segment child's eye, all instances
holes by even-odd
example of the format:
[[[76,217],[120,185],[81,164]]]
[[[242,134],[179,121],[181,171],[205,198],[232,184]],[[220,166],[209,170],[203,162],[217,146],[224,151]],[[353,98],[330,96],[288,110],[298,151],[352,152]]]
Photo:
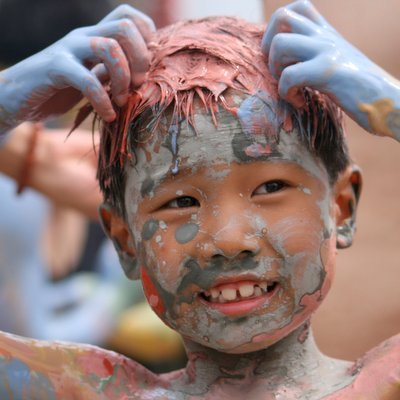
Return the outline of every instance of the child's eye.
[[[262,194],[268,194],[277,192],[283,189],[288,186],[286,183],[280,180],[273,180],[275,181],[270,181],[266,182],[261,185],[255,190],[253,194],[257,195]]]
[[[200,205],[198,201],[194,198],[189,196],[183,196],[178,198],[177,198],[168,202],[164,207],[167,208],[180,208],[197,207]]]

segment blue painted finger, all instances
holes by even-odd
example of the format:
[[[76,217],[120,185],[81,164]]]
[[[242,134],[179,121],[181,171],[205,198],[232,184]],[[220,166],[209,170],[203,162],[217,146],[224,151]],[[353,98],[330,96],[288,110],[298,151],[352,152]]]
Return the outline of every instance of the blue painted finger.
[[[150,40],[152,35],[156,29],[154,23],[150,17],[136,9],[128,5],[124,4],[119,6],[110,13],[104,18],[100,21],[98,25],[102,24],[106,22],[114,21],[122,19],[128,19],[135,23],[136,26],[146,42]]]
[[[310,37],[297,34],[283,33],[278,33],[273,39],[271,45],[268,62],[269,69],[275,78],[279,79],[284,69],[293,64],[310,60],[318,55],[321,50],[321,46],[320,42]]]
[[[322,27],[326,27],[330,25],[309,0],[298,0],[287,6],[291,10],[307,18],[316,24]]]
[[[93,73],[102,84],[103,84],[109,81],[110,80],[110,76],[107,69],[104,64],[100,63],[101,64],[97,64],[91,69],[92,75]]]
[[[67,37],[60,41],[58,46],[60,54],[69,54],[81,62],[82,65],[89,68],[99,63],[103,63],[106,67],[111,80],[111,87],[113,96],[118,105],[122,106],[126,102],[131,79],[130,69],[127,58],[118,41],[112,38],[96,36],[90,37],[93,33],[97,31],[98,27],[79,28],[72,32]],[[68,56],[65,61],[68,62]]]
[[[108,71],[111,81],[111,90],[116,103],[121,106],[125,104],[127,99],[131,79],[128,61],[122,49],[117,41],[111,38],[97,37],[93,37],[90,41],[90,45],[93,51],[93,54],[104,64]]]
[[[110,37],[116,39],[123,50],[128,61],[130,73],[130,80],[134,88],[135,87],[140,86],[144,80],[150,64],[150,55],[143,37],[135,24],[129,19],[124,18],[117,20],[97,25],[89,28],[86,32],[89,36],[101,36]]]
[[[278,90],[280,96],[297,108],[302,107],[304,100],[300,93],[300,89],[307,87],[325,92],[325,87],[326,81],[321,75],[321,66],[318,57],[313,60],[295,64],[287,67],[282,73],[279,81]]]
[[[295,33],[308,36],[316,35],[320,32],[320,28],[316,24],[305,17],[287,8],[281,8],[274,13],[267,27],[267,29],[263,37],[261,46],[264,54],[268,56],[269,54],[272,41],[275,36],[280,33]]]
[[[67,64],[62,64],[61,68],[57,71],[57,75],[53,76],[53,80],[57,81],[58,85],[63,84],[66,86],[71,86],[80,91],[88,100],[92,105],[96,112],[105,120],[109,122],[113,121],[115,119],[116,115],[110,100],[109,96],[99,80],[93,73],[77,61],[72,61]]]

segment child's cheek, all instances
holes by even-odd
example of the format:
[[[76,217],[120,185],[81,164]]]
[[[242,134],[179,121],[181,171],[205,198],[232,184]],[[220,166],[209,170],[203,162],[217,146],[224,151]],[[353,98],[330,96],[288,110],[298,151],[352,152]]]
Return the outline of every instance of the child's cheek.
[[[324,299],[331,286],[334,274],[335,260],[337,252],[336,247],[336,236],[331,234],[331,237],[323,241],[322,245],[321,243],[320,254],[321,262],[325,271],[326,275],[324,284],[321,289],[321,298]]]
[[[157,289],[152,280],[148,274],[145,267],[141,266],[141,276],[142,284],[145,296],[148,302],[157,315],[161,318],[165,312],[165,306],[159,293]]]

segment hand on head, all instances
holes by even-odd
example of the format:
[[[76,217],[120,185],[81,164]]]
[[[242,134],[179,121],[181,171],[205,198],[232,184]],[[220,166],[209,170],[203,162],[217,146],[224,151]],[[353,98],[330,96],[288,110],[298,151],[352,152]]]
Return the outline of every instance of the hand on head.
[[[270,71],[279,82],[279,95],[296,107],[303,107],[305,102],[301,89],[307,87],[326,94],[352,118],[365,129],[376,134],[400,138],[400,126],[389,122],[397,119],[399,104],[399,83],[343,38],[322,16],[308,0],[299,0],[287,6],[279,9],[272,15],[262,41],[262,49],[267,58]]]
[[[110,97],[111,96],[117,105],[121,106],[126,102],[130,88],[139,86],[144,80],[149,64],[149,56],[146,43],[150,40],[154,27],[152,19],[125,4],[115,9],[96,25],[74,30],[52,45],[40,52],[4,71],[0,75],[1,92],[0,97],[0,133],[8,130],[24,120],[41,120],[51,115],[64,113],[79,102],[84,95],[97,113],[106,121],[111,121],[116,117]]]

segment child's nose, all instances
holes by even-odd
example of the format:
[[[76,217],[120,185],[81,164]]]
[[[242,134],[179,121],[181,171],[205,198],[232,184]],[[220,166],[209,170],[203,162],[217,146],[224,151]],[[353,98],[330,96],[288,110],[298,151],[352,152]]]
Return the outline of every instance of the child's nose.
[[[255,255],[259,253],[260,249],[260,237],[245,216],[236,216],[225,222],[223,216],[218,216],[213,222],[206,235],[206,243],[202,246],[204,254],[204,258],[210,258],[214,256],[223,256],[230,259],[243,255]]]
[[[224,235],[214,240],[214,246],[212,257],[217,256],[223,256],[230,259],[238,258],[242,256],[254,256],[259,253],[260,249],[257,238],[255,236],[246,238],[244,236],[236,234],[231,236],[229,235]]]

